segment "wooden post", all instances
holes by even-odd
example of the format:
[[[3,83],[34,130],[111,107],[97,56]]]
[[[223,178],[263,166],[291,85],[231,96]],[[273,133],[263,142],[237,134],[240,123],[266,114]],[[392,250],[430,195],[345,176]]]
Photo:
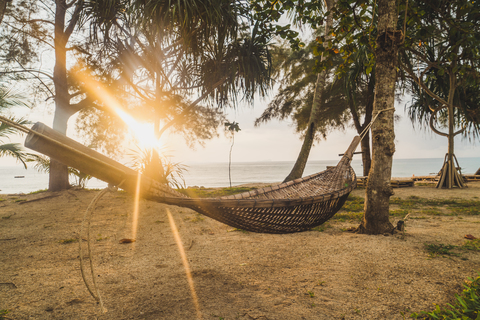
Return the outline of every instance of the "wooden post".
[[[142,175],[134,170],[127,167],[69,138],[41,123],[37,122],[31,129],[37,133],[30,132],[25,141],[25,146],[48,156],[68,166],[73,167],[89,175],[93,176],[110,184],[115,186],[119,186],[128,192],[135,193],[139,176],[141,183],[141,192],[143,197],[148,198],[161,195],[165,196],[184,197],[184,195],[179,193],[165,185]]]

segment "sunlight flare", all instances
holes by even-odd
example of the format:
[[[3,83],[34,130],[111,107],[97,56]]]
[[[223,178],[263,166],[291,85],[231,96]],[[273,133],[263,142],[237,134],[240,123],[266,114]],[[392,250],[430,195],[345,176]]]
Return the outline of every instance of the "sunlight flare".
[[[92,96],[99,101],[108,109],[118,115],[127,126],[141,148],[160,148],[161,146],[160,142],[156,137],[154,127],[154,125],[149,123],[143,123],[139,122],[126,112],[119,101],[115,97],[105,86],[91,77],[87,72],[77,74],[77,76],[85,85]]]
[[[140,201],[140,195],[141,189],[140,191],[141,183],[141,178],[142,174],[138,173],[137,178],[137,182],[135,192],[134,202],[134,206],[132,220],[132,239],[136,239],[137,230],[138,226],[138,220]]]
[[[181,239],[173,217],[168,208],[166,210],[167,214],[173,234],[179,250],[182,261],[185,271],[191,294],[197,314],[197,319],[201,319],[201,313],[197,295],[195,289],[192,275],[183,244]]]

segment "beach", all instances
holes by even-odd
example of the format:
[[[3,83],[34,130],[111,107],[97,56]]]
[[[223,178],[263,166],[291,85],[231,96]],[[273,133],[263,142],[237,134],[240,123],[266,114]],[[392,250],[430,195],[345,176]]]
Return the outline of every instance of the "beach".
[[[350,212],[345,208],[323,226],[307,232],[281,235],[261,234],[237,230],[187,209],[144,200],[140,201],[138,217],[135,221],[133,196],[120,191],[107,193],[98,201],[91,223],[92,256],[98,290],[107,312],[102,314],[100,308],[85,286],[80,271],[78,238],[85,210],[99,191],[73,189],[56,193],[45,192],[25,195],[0,195],[0,310],[8,311],[3,319],[280,319],[403,319],[402,312],[407,316],[413,311],[432,310],[435,304],[453,303],[454,294],[462,291],[462,282],[480,272],[480,251],[461,250],[466,242],[464,236],[470,234],[480,238],[480,182],[471,182],[466,189],[440,190],[428,185],[394,189],[391,221],[395,224],[409,214],[404,232],[372,236],[347,232],[348,228],[358,226],[361,212]],[[428,251],[425,244],[457,246],[452,255],[436,254]],[[365,189],[355,189],[350,196],[357,200],[364,195]],[[176,241],[175,228],[183,246]],[[86,234],[82,241],[86,255]],[[129,243],[121,239],[136,239]],[[89,266],[88,254],[85,264]]]

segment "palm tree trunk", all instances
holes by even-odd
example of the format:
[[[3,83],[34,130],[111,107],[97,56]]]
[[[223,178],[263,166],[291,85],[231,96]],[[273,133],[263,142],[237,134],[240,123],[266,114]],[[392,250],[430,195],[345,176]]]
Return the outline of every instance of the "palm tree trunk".
[[[462,188],[465,186],[462,177],[459,173],[454,162],[454,138],[456,134],[454,131],[455,128],[454,123],[454,98],[456,87],[455,79],[455,75],[452,70],[449,73],[449,80],[450,84],[448,102],[447,111],[448,109],[448,152],[444,163],[442,168],[440,177],[438,182],[436,186],[438,188],[448,188],[448,189],[456,187]]]
[[[367,183],[365,205],[365,213],[361,224],[358,229],[359,233],[376,234],[392,232],[394,228],[389,219],[389,199],[393,193],[391,182],[392,159],[395,151],[394,138],[394,98],[396,78],[396,69],[398,48],[397,44],[402,41],[401,32],[391,27],[396,25],[396,0],[378,0],[378,27],[377,46],[375,51],[376,59],[375,77],[376,81],[374,107],[373,114],[379,114],[372,126],[372,165]]]
[[[283,182],[287,182],[302,177],[314,140],[317,129],[317,114],[321,107],[324,98],[322,98],[325,87],[327,73],[324,69],[317,77],[312,108],[310,113],[309,122],[303,143],[299,154],[293,168]],[[326,44],[331,37],[330,32],[331,26],[333,22],[332,14],[330,13],[327,18],[327,21],[325,27],[325,32]],[[334,0],[325,0],[328,12],[333,6]],[[323,55],[321,59],[323,60]]]

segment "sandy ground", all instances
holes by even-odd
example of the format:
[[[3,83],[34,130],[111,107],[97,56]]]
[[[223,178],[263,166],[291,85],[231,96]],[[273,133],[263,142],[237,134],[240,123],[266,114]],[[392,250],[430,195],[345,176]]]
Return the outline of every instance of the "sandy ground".
[[[464,244],[465,233],[480,237],[480,215],[458,216],[431,216],[408,220],[405,234],[371,236],[354,234],[343,231],[359,222],[331,220],[324,232],[314,231],[284,235],[257,234],[238,231],[186,209],[141,200],[136,236],[134,232],[133,198],[124,192],[108,193],[100,199],[92,221],[93,263],[96,267],[98,288],[108,312],[104,314],[87,290],[80,274],[78,235],[85,210],[98,191],[70,190],[65,192],[24,195],[0,195],[0,257],[0,310],[9,310],[4,319],[271,319],[402,319],[401,312],[432,309],[434,303],[444,304],[452,301],[453,295],[461,291],[463,281],[480,271],[480,252],[467,251],[458,256],[431,258],[425,250],[424,243]],[[439,190],[429,187],[395,189],[396,196],[404,198],[414,195],[418,197],[480,199],[480,183],[471,183],[466,190]],[[168,211],[173,218],[184,248],[186,259],[184,263],[169,220]],[[120,239],[135,237],[136,243],[120,244]],[[185,262],[191,273],[191,283],[186,275]],[[354,195],[363,196],[364,190],[355,190]],[[27,201],[52,196],[38,201]]]

